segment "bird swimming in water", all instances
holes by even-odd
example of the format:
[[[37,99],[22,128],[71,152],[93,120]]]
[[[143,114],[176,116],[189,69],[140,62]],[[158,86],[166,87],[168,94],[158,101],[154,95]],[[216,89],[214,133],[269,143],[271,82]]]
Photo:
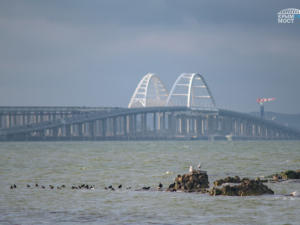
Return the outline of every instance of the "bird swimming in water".
[[[193,172],[193,168],[190,164],[189,171],[190,173]]]

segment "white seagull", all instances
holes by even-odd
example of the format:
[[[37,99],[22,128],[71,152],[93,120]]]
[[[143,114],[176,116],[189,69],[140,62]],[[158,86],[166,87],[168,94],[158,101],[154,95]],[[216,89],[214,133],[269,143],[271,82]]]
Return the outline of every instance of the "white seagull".
[[[197,167],[199,170],[201,167],[201,162],[200,162]]]
[[[193,172],[193,168],[190,164],[189,171],[190,173]]]
[[[300,195],[297,191],[295,191],[290,194],[290,195],[295,197],[299,197]]]

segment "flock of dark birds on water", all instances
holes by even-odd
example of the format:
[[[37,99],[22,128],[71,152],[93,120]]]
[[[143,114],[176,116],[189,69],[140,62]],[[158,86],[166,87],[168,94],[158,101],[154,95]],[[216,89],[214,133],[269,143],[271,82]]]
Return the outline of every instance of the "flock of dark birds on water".
[[[59,186],[49,185],[47,187],[43,185],[36,184],[34,185],[27,184],[26,187],[28,188],[32,188],[51,189],[56,189],[60,190],[66,188],[68,188],[64,184]],[[93,190],[95,189],[95,185],[83,184],[79,184],[81,185],[73,185],[72,184],[71,189],[80,189]],[[115,188],[111,185],[104,187],[105,190],[109,190],[114,191],[117,189],[122,189],[123,187],[121,183],[117,188]],[[150,190],[151,187],[149,186],[145,186],[139,189],[136,189],[136,191],[145,190]],[[14,184],[12,185],[10,185],[10,189],[16,189],[18,185]],[[160,182],[159,185],[157,187],[158,190],[160,190],[164,187],[163,186]],[[130,190],[131,188],[132,187],[127,187],[126,190]]]

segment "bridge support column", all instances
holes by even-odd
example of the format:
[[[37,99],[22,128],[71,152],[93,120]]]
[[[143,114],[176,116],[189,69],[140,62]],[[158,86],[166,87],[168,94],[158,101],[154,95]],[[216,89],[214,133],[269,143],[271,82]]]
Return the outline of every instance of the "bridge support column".
[[[131,136],[135,136],[137,131],[137,115],[135,114],[131,115],[129,117],[129,132]]]
[[[65,136],[67,137],[71,137],[71,125],[65,125],[64,130],[65,128]]]
[[[208,125],[207,129],[208,127],[208,135],[210,135],[214,133],[215,129],[215,122],[213,117],[212,116],[208,116],[207,120],[208,124],[207,127]]]
[[[12,115],[10,112],[8,115],[8,128],[11,128],[12,126],[13,121],[12,116]]]
[[[127,134],[127,124],[128,126],[127,116],[123,116],[123,135],[126,136]]]
[[[15,112],[13,115],[13,125],[16,126],[17,126],[17,114]]]
[[[156,118],[156,114],[154,111],[153,116],[153,130],[155,133],[157,128],[156,127],[157,123]],[[159,116],[159,118],[160,118],[160,117]]]
[[[92,122],[89,122],[89,135],[90,137],[94,137],[95,135],[95,128],[93,120]]]
[[[52,136],[54,137],[58,137],[59,132],[59,128],[56,127],[52,129]]]
[[[146,133],[147,127],[147,113],[142,113],[141,116],[141,131],[142,133]]]
[[[102,129],[102,136],[105,137],[106,137],[107,129],[107,119],[103,119],[102,121],[101,119]]]
[[[160,125],[160,130],[165,130],[166,117],[166,113],[164,112],[163,111],[161,119],[160,122],[161,120]]]
[[[83,125],[84,124],[80,123],[78,125],[77,123],[78,135],[79,137],[83,137]]]
[[[179,124],[180,128],[180,132],[179,130],[180,134],[186,134],[187,130],[187,120],[185,116],[181,116],[179,120],[180,122],[180,126]]]
[[[113,120],[112,129],[113,127],[113,136],[117,136],[117,118],[115,117],[111,120]]]
[[[198,137],[201,136],[201,121],[200,117],[196,117],[198,118],[195,118],[195,124],[196,122],[195,126],[195,130],[196,134]]]
[[[175,133],[176,129],[176,123],[175,118],[173,113],[169,113],[167,117],[168,119],[168,133],[171,134],[172,137]]]
[[[187,117],[185,117],[186,129],[186,134],[190,134],[191,128],[191,119]]]

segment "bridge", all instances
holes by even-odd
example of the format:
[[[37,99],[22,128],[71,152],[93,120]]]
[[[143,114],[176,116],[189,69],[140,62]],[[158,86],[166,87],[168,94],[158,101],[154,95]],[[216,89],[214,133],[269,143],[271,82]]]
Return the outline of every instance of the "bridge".
[[[183,73],[176,80],[172,87],[170,92],[166,89],[159,77],[149,72],[139,82],[128,104],[128,108],[114,107],[0,107],[0,141],[38,141],[45,140],[49,141],[68,140],[169,140],[173,139],[184,140],[198,139],[209,140],[213,139],[218,140],[232,139],[243,140],[269,140],[292,139],[300,139],[300,131],[278,124],[274,122],[246,114],[218,108],[211,92],[203,76],[197,73]]]

